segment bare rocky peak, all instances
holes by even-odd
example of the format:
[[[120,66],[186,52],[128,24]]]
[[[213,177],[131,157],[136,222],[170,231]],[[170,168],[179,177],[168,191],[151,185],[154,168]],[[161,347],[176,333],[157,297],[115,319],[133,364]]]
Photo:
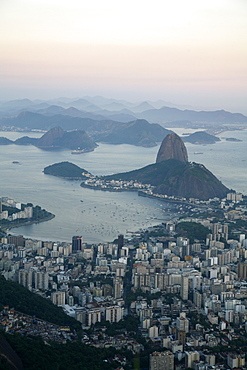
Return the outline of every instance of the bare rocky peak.
[[[156,163],[170,159],[174,159],[178,160],[182,162],[188,162],[188,155],[187,150],[182,140],[178,135],[174,133],[169,133],[164,139],[157,154]]]
[[[48,146],[53,145],[54,141],[55,140],[62,137],[63,136],[65,132],[61,127],[58,126],[51,129],[42,136],[38,141],[38,142],[37,146],[41,147],[43,146],[47,147]]]

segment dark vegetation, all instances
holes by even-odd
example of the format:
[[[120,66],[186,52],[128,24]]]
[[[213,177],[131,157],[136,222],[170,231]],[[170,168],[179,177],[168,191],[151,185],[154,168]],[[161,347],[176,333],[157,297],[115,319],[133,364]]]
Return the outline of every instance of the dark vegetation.
[[[63,312],[62,308],[54,305],[51,301],[31,292],[20,284],[7,280],[0,274],[0,303],[2,306],[7,305],[14,308],[16,310],[28,315],[37,317],[40,319],[62,326],[69,326],[73,330],[80,330],[80,323]]]
[[[133,332],[135,335],[138,330],[138,326],[140,323],[139,318],[135,317],[132,315],[128,315],[123,319],[118,322],[114,323],[111,324],[109,321],[105,321],[99,322],[95,324],[95,328],[104,326],[106,327],[106,331],[105,333],[110,336],[118,335],[119,333],[123,331],[127,331],[129,333]]]
[[[201,242],[203,242],[206,240],[206,236],[210,233],[211,233],[210,229],[206,227],[199,223],[193,222],[181,222],[177,224],[176,228],[176,232],[177,232],[179,236],[187,237],[190,241],[191,244],[197,240]]]
[[[52,165],[48,166],[44,168],[44,173],[47,174],[60,177],[74,179],[83,179],[88,178],[84,175],[81,173],[85,173],[89,174],[89,172],[72,163],[68,162],[59,162],[61,163],[56,163]]]
[[[21,210],[24,210],[24,208],[29,206],[33,207],[33,213],[32,217],[30,218],[25,218],[17,219],[13,221],[8,221],[10,220],[4,219],[0,220],[0,225],[4,228],[13,227],[27,222],[32,223],[39,222],[44,220],[48,220],[54,217],[54,215],[46,210],[37,205],[33,206],[33,204],[29,203],[27,204],[22,204],[21,206]],[[20,209],[13,207],[2,205],[2,210],[4,211],[8,210],[8,215],[10,216],[16,213],[20,212]]]
[[[135,180],[144,184],[150,184],[155,187],[154,189],[154,193],[165,194],[169,196],[178,196],[188,198],[194,198],[204,200],[216,197],[222,198],[227,195],[228,190],[214,175],[201,164],[193,163],[185,163],[174,159],[170,159],[161,162],[149,165],[140,169],[128,172],[111,175],[103,177],[107,180]]]
[[[108,360],[112,359],[117,352],[115,348],[103,349],[98,349],[79,342],[67,342],[66,344],[62,344],[54,342],[50,342],[46,344],[38,337],[24,337],[18,334],[11,335],[7,333],[3,334],[22,361],[25,370],[69,370],[105,370],[116,369],[119,363]]]

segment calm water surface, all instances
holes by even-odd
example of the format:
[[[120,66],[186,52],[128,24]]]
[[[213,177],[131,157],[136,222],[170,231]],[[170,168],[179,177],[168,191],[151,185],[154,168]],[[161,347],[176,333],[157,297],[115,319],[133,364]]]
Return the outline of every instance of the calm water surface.
[[[133,170],[155,162],[156,157],[159,146],[152,148],[145,148],[126,145],[114,145],[100,144],[98,148],[93,152],[73,156],[69,150],[55,151],[45,151],[32,146],[20,146],[14,145],[0,146],[0,196],[7,196],[23,203],[30,202],[37,204],[56,215],[54,219],[48,222],[27,226],[11,230],[25,236],[45,240],[52,240],[71,241],[72,235],[82,235],[86,242],[112,241],[120,233],[126,234],[126,230],[135,231],[170,219],[173,215],[169,210],[170,205],[156,200],[140,197],[134,192],[117,193],[97,191],[80,187],[80,182],[66,180],[43,174],[44,167],[62,161],[70,161],[96,175],[102,175]],[[247,194],[247,173],[246,169],[247,159],[246,149],[247,139],[247,130],[241,131],[225,132],[220,135],[221,142],[210,145],[200,145],[186,144],[190,161],[202,163],[211,171],[228,187]],[[13,140],[24,135],[38,137],[42,134],[26,133],[0,132],[0,136],[4,136]],[[230,142],[225,140],[226,137],[233,137],[241,139],[241,142]],[[180,135],[189,130],[181,129],[172,129]],[[18,161],[19,165],[12,162]]]

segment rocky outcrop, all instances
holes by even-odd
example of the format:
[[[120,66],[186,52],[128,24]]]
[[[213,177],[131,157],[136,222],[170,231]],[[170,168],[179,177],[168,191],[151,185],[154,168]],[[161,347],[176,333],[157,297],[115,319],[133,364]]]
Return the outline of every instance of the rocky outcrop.
[[[55,127],[50,130],[43,135],[34,145],[43,149],[54,149],[65,148],[73,150],[78,149],[90,151],[97,147],[97,144],[88,136],[84,130],[65,131],[60,127]]]
[[[42,149],[50,150],[57,149],[66,149],[75,150],[79,149],[84,151],[83,152],[93,151],[97,146],[97,145],[88,135],[84,130],[65,131],[60,127],[55,127],[46,132],[41,138],[31,138],[27,136],[22,137],[16,140],[17,141],[12,141],[2,137],[0,137],[0,145],[16,144],[17,145],[33,145]]]
[[[108,176],[104,177],[108,180],[135,180],[144,184],[151,184],[154,188],[153,192],[170,196],[177,196],[187,198],[194,198],[202,200],[205,200],[216,197],[221,198],[225,197],[229,189],[222,184],[212,173],[201,164],[180,161],[175,159],[171,159],[152,164],[137,170]]]
[[[178,135],[174,133],[169,133],[164,139],[161,145],[157,155],[156,162],[157,163],[170,159],[174,159],[178,160],[182,162],[188,162],[188,157],[187,150],[182,140]]]
[[[48,147],[53,146],[55,141],[63,136],[65,132],[61,127],[54,127],[48,131],[37,141],[36,146],[41,147]]]
[[[171,196],[173,195],[187,198],[194,198],[202,200],[207,200],[216,197],[220,198],[224,198],[229,190],[229,189],[220,182],[206,167],[201,164],[195,163],[181,163],[180,165],[175,163],[173,164],[174,168],[171,170],[167,164],[171,161],[167,161],[165,167],[166,168],[163,181],[155,187],[154,192],[160,194],[165,194]]]

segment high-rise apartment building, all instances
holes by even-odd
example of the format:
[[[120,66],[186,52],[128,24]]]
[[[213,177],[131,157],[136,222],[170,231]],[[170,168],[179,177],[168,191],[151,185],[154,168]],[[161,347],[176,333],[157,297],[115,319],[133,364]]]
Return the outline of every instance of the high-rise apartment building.
[[[114,298],[121,298],[123,295],[123,281],[121,277],[116,277],[114,280],[113,284],[114,294]]]
[[[245,262],[242,262],[238,263],[238,276],[239,278],[244,280],[247,279],[247,263]]]
[[[188,276],[182,276],[181,287],[181,298],[184,300],[188,300],[188,296],[189,284],[189,280]]]
[[[81,251],[82,249],[82,236],[73,236],[72,239],[72,253],[76,253],[77,251]]]
[[[185,351],[185,367],[188,368],[194,368],[193,366],[193,362],[195,361],[199,361],[200,359],[200,355],[198,351]]]

